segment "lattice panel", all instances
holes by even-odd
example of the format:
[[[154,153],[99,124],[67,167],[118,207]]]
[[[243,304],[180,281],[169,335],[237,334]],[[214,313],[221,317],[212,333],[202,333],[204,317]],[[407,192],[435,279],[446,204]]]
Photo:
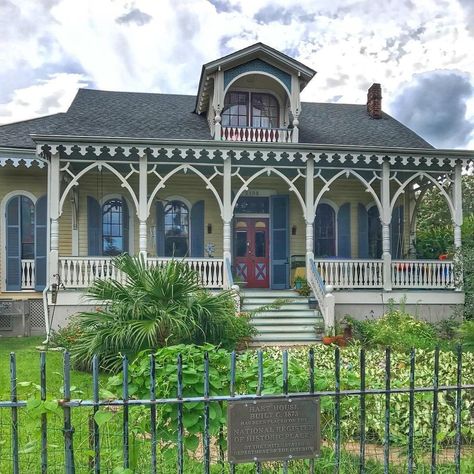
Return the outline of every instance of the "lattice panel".
[[[10,331],[13,329],[13,325],[12,316],[7,314],[0,314],[0,331]]]
[[[35,299],[33,300],[29,300],[29,304],[30,328],[33,329],[45,329],[45,322],[43,302],[41,299]]]

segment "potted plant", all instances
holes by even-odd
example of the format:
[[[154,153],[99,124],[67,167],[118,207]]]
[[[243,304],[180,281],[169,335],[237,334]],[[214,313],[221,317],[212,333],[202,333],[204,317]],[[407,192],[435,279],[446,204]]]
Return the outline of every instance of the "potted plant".
[[[311,292],[311,288],[308,283],[307,279],[302,277],[297,277],[295,280],[295,289],[298,293],[299,294],[303,296],[309,296]]]

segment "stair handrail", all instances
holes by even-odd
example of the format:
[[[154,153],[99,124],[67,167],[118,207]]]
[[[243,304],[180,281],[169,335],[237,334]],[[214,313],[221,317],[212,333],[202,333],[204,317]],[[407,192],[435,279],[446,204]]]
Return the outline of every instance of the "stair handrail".
[[[325,325],[326,332],[330,332],[334,331],[335,321],[335,303],[334,296],[332,293],[333,287],[329,285],[325,285],[321,275],[318,270],[313,258],[309,258],[309,262],[308,283],[318,303]]]

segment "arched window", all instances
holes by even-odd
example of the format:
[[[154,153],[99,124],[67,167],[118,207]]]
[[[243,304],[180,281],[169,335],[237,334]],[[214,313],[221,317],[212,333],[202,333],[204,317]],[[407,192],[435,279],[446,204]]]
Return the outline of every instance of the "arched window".
[[[102,209],[102,254],[108,256],[116,256],[126,251],[125,240],[125,233],[124,228],[127,227],[124,217],[124,207],[121,199],[110,199],[103,204]]]
[[[165,256],[170,257],[184,257],[188,255],[189,251],[189,209],[184,203],[178,200],[169,201],[165,206],[164,211],[165,250]]]
[[[314,226],[315,228],[315,257],[330,257],[336,255],[335,244],[336,240],[335,213],[334,209],[328,204],[322,203],[317,206]]]
[[[381,258],[382,254],[382,229],[378,207],[374,205],[368,211],[368,254],[369,258],[377,259]]]
[[[224,104],[224,109],[222,113],[222,125],[226,127],[244,127],[249,126],[259,128],[279,128],[279,108],[277,99],[272,94],[248,92],[232,91],[226,94]]]

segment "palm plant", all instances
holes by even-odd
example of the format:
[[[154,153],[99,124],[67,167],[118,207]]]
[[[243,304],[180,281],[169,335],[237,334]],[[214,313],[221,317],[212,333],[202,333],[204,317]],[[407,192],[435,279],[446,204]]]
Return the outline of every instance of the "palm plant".
[[[232,292],[226,291],[213,294],[200,287],[197,273],[181,261],[173,260],[162,266],[148,267],[143,258],[130,256],[125,254],[116,258],[113,262],[118,271],[124,275],[125,283],[113,280],[97,279],[88,290],[87,297],[101,304],[101,308],[94,312],[84,312],[79,314],[77,320],[82,332],[80,340],[72,347],[71,352],[76,365],[83,367],[89,367],[94,354],[99,355],[103,367],[110,370],[117,369],[120,365],[119,355],[126,355],[132,359],[139,351],[182,343],[199,343],[207,342],[232,348],[237,344],[240,337],[253,334],[248,321],[235,317],[235,305]]]

